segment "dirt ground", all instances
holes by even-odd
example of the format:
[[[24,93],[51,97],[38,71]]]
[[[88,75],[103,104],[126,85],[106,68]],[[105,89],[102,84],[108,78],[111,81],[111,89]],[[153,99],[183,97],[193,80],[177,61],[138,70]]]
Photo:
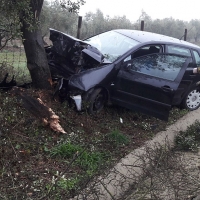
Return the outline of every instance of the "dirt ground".
[[[65,102],[61,104],[52,100],[52,92],[37,91],[30,89],[26,93],[35,98],[40,97],[60,118],[60,124],[66,132],[66,134],[57,133],[42,123],[42,121],[32,113],[28,111],[24,107],[21,100],[15,95],[11,91],[0,93],[0,175],[0,199],[66,199],[74,196],[83,188],[87,186],[88,181],[106,169],[111,167],[123,157],[134,149],[141,146],[145,141],[150,139],[158,132],[166,129],[167,125],[171,124],[184,115],[187,111],[176,109],[172,110],[169,121],[165,122],[148,116],[139,114],[119,107],[114,106],[106,107],[102,112],[95,116],[91,116],[84,112],[77,112]],[[54,156],[56,146],[69,143],[85,150],[91,156],[84,159],[89,160],[89,164],[83,164],[74,159],[80,153],[77,151],[71,156],[62,157],[58,152],[58,156]],[[112,136],[116,133],[121,136],[113,139]],[[90,169],[94,163],[95,169]],[[94,155],[100,155],[93,158]],[[56,178],[57,182],[53,183]]]

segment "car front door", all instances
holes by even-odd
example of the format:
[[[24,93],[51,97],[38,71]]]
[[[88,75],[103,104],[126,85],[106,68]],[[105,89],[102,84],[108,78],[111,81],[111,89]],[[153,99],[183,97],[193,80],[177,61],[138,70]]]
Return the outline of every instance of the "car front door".
[[[136,111],[142,112],[149,115],[154,116],[163,120],[168,120],[169,111],[171,108],[173,98],[184,74],[185,71],[191,59],[192,58],[183,56],[170,54],[165,54],[157,53],[136,58],[131,60],[125,61],[122,65],[116,78],[112,85],[111,92],[111,98],[112,102]]]

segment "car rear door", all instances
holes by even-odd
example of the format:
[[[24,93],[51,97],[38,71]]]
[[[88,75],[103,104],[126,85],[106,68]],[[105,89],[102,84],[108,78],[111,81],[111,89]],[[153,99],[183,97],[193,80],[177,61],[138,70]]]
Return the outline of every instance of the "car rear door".
[[[169,111],[171,108],[173,98],[180,83],[191,58],[183,56],[171,54],[162,54],[158,53],[140,57],[124,62],[121,67],[117,76],[112,85],[111,92],[111,98],[112,102],[130,109],[144,113],[164,120],[168,120]]]

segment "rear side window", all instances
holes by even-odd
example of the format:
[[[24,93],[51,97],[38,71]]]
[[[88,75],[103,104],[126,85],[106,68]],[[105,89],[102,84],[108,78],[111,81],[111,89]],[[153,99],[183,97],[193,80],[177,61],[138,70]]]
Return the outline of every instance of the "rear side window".
[[[198,52],[194,50],[193,51],[193,52],[195,59],[197,65],[200,65],[200,57]]]
[[[167,46],[168,53],[176,54],[186,56],[191,56],[191,53],[189,49],[176,46],[169,46],[171,45]]]
[[[130,62],[130,70],[133,71],[144,74],[172,81],[174,81],[178,75],[182,67],[186,61],[187,59],[187,57],[179,56],[180,55],[161,54],[153,54],[149,55],[141,57],[134,59]]]

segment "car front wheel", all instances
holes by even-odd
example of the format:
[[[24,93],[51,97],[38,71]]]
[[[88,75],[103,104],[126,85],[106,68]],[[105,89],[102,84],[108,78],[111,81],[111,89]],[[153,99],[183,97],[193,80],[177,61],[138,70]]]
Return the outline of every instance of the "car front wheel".
[[[89,114],[95,114],[101,111],[103,108],[107,100],[107,96],[105,91],[103,89],[99,88],[98,89],[94,89],[94,90],[91,94],[88,100],[88,109],[87,109]]]
[[[182,103],[182,107],[186,108],[187,109],[193,111],[191,110],[195,110],[200,107],[200,94],[199,90],[195,87],[196,88],[191,89],[187,94]]]

